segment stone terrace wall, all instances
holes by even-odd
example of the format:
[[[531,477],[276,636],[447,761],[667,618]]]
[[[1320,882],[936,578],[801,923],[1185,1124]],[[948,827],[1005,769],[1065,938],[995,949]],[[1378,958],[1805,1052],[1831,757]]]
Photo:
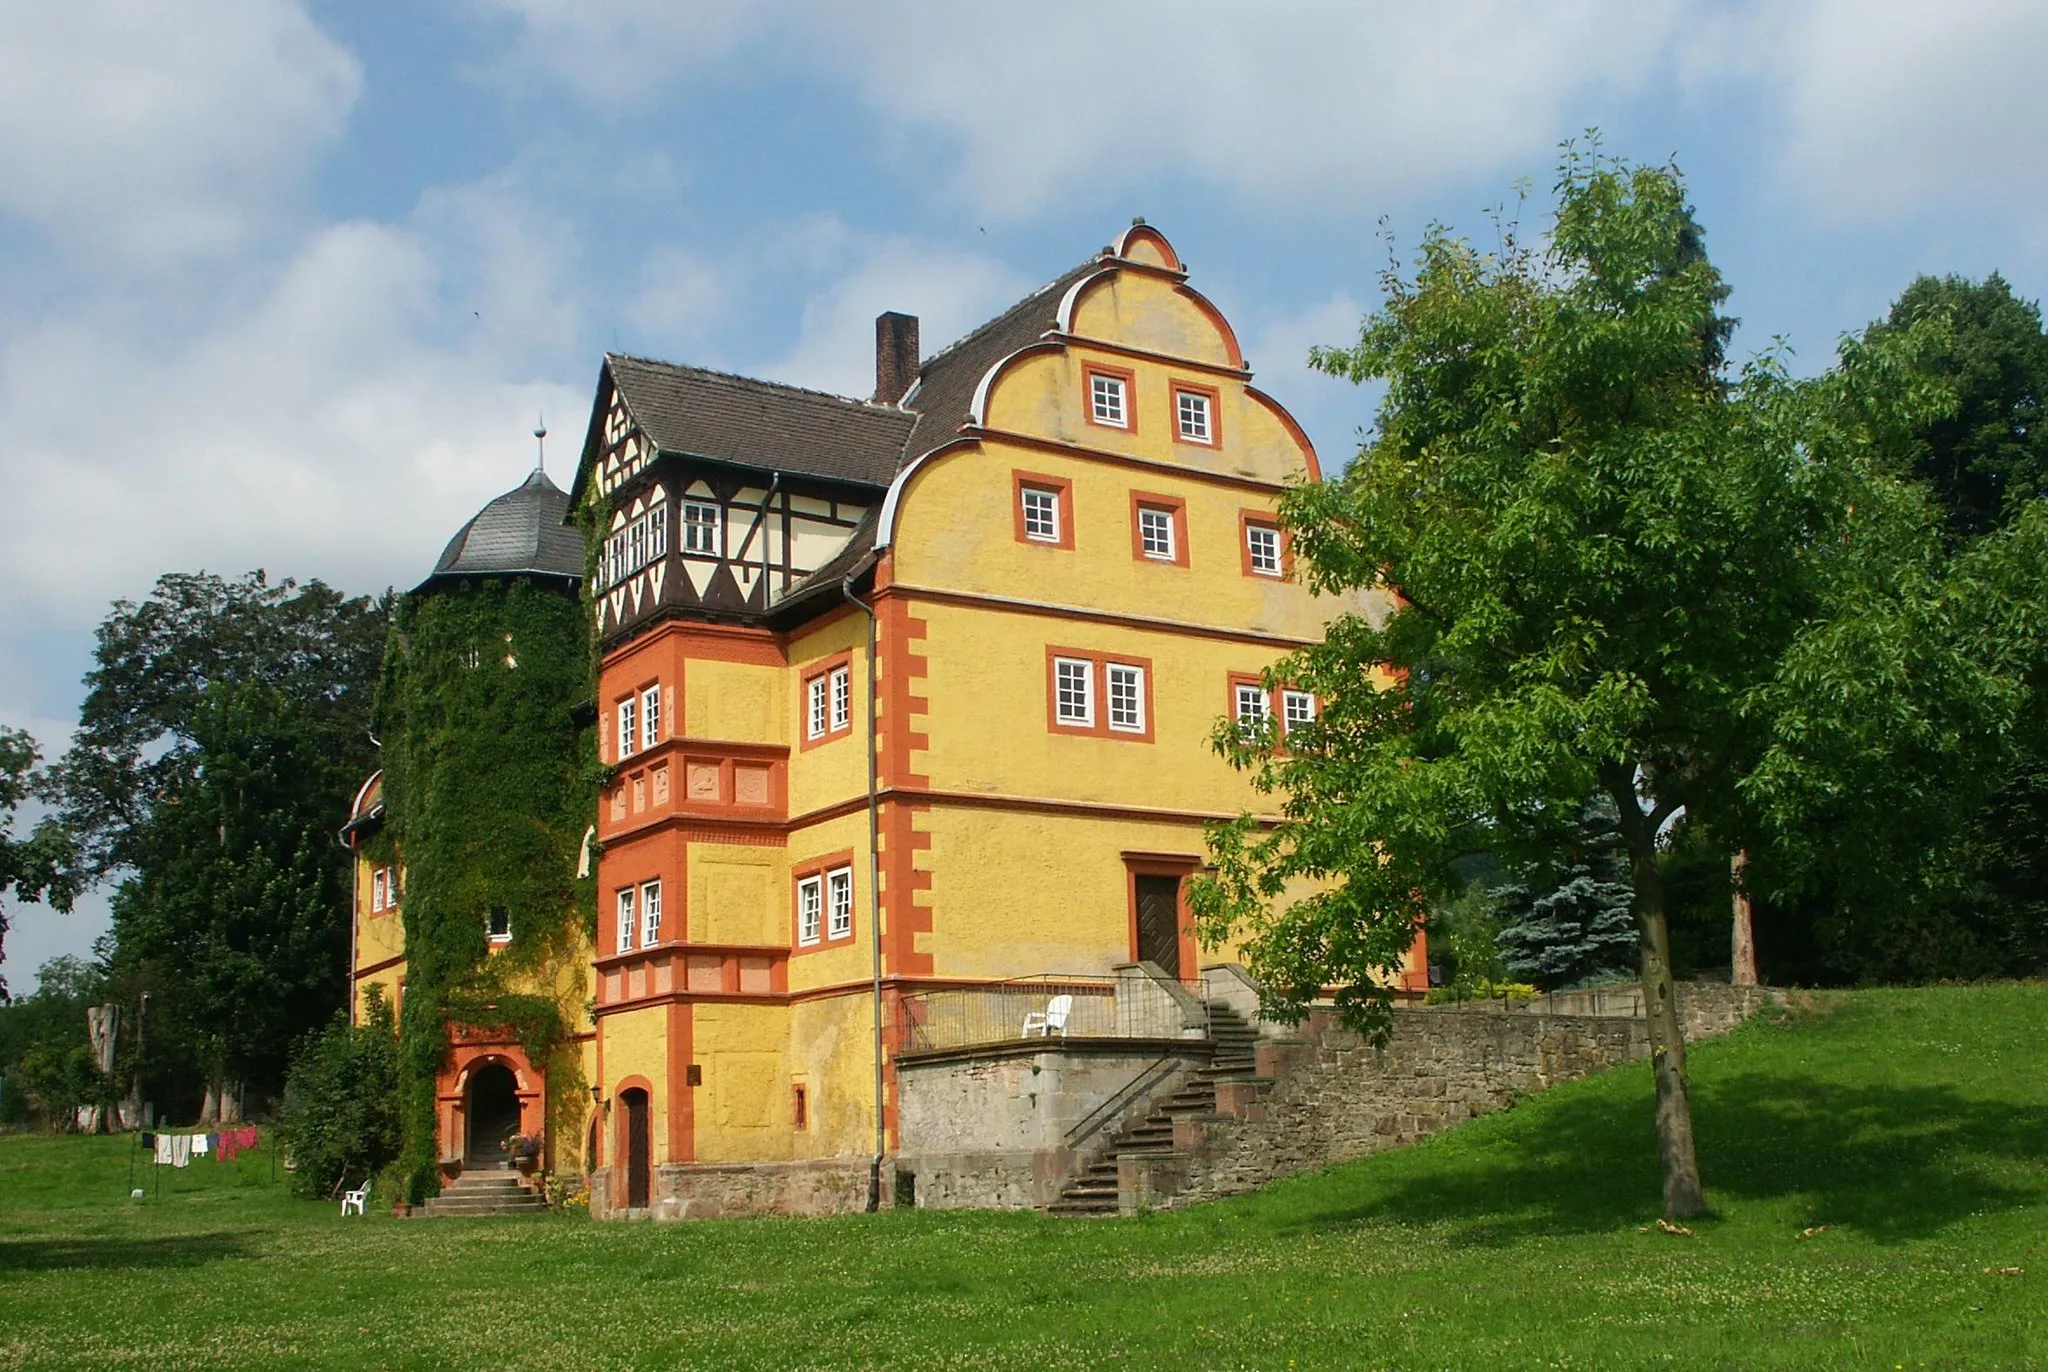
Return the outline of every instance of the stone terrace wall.
[[[1624,1014],[1566,1015],[1523,1009],[1450,1005],[1397,1009],[1394,1034],[1385,1048],[1376,1049],[1326,1011],[1313,1012],[1294,1039],[1260,1044],[1258,1070],[1272,1085],[1245,1083],[1219,1090],[1219,1120],[1180,1122],[1176,1128],[1176,1158],[1162,1162],[1158,1178],[1136,1165],[1126,1186],[1137,1204],[1186,1203],[1250,1190],[1280,1177],[1407,1144],[1505,1106],[1513,1097],[1649,1056],[1647,1023]],[[1767,989],[1700,983],[1679,988],[1687,1041],[1722,1035],[1780,996]]]

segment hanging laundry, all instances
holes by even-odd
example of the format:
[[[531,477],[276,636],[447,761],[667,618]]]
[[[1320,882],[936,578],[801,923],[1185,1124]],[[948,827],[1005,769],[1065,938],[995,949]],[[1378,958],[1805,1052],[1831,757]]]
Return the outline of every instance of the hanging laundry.
[[[151,1131],[145,1131],[140,1134],[139,1141],[140,1146],[145,1149],[154,1149],[156,1135]]]
[[[207,1134],[196,1134],[191,1137],[191,1153],[195,1158],[205,1156],[209,1151],[213,1135]]]
[[[168,1134],[156,1134],[154,1138],[154,1162],[161,1165],[172,1165],[175,1136]]]
[[[232,1130],[222,1132],[219,1137],[219,1155],[223,1161],[234,1161],[240,1153],[256,1147],[259,1141],[256,1126],[243,1126]]]
[[[171,1148],[169,1162],[174,1168],[183,1168],[189,1165],[192,1155],[192,1146],[195,1136],[185,1135],[170,1136]]]

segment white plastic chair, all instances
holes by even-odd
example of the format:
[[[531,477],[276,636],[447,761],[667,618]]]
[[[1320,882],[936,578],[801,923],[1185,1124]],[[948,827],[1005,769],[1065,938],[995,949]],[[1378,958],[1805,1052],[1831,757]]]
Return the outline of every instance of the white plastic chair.
[[[341,1215],[345,1217],[352,1208],[358,1216],[364,1216],[366,1203],[373,1183],[367,1179],[362,1187],[345,1193],[341,1203]]]
[[[1035,1031],[1040,1037],[1049,1037],[1052,1032],[1058,1032],[1062,1037],[1066,1037],[1066,1026],[1072,1011],[1074,997],[1070,994],[1062,994],[1049,999],[1044,1012],[1027,1012],[1023,1022],[1021,1037],[1031,1037]]]

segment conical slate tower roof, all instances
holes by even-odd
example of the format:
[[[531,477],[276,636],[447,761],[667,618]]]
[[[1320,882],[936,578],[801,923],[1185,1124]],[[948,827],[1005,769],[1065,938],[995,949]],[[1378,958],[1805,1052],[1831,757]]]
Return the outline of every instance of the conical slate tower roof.
[[[584,575],[585,557],[581,535],[565,523],[570,498],[538,466],[520,486],[492,500],[449,541],[434,570],[421,589],[451,577],[531,575],[578,580]]]

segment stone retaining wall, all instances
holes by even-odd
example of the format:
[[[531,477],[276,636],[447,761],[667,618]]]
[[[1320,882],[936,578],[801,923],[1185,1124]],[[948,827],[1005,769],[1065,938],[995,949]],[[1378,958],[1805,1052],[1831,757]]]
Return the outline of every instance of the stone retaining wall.
[[[1326,1011],[1314,1011],[1292,1039],[1259,1044],[1258,1074],[1267,1081],[1230,1084],[1219,1090],[1217,1121],[1183,1121],[1176,1126],[1176,1155],[1155,1163],[1126,1157],[1119,1189],[1127,1208],[1202,1200],[1250,1190],[1277,1178],[1407,1144],[1507,1105],[1513,1098],[1649,1056],[1647,1022],[1620,1014],[1566,1015],[1512,1009],[1448,1005],[1397,1008],[1393,1037],[1376,1049]],[[1770,990],[1705,983],[1681,986],[1678,999],[1688,1042],[1725,1033],[1780,996]]]

